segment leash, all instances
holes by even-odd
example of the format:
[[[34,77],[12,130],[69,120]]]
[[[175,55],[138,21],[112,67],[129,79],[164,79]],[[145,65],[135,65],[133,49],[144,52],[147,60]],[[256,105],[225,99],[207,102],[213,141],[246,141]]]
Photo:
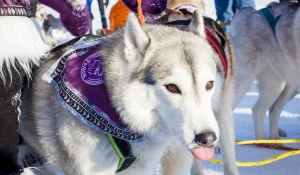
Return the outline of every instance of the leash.
[[[290,140],[256,140],[242,141],[238,141],[237,140],[236,145],[257,145],[255,146],[266,148],[279,150],[286,151],[295,151],[300,150],[300,149],[296,148],[293,148],[280,145],[276,145],[276,144],[291,143],[299,143],[300,141],[300,139],[292,139]]]
[[[236,165],[239,166],[246,167],[259,166],[269,164],[284,158],[300,154],[300,149],[295,148],[291,148],[277,145],[269,145],[272,144],[277,144],[290,143],[288,144],[295,143],[300,143],[300,139],[290,139],[288,140],[253,140],[243,141],[239,141],[234,144],[239,145],[254,145],[258,146],[263,147],[274,149],[283,150],[290,150],[290,151],[264,160],[255,162],[236,162]],[[212,158],[208,161],[215,163],[222,164],[224,163],[220,160]]]
[[[300,149],[296,148],[293,148],[279,145],[273,144],[253,144],[256,146],[264,148],[273,149],[284,151],[293,151],[300,150]]]
[[[145,24],[145,18],[142,11],[142,0],[137,0],[138,7],[137,8],[139,23],[140,21],[141,25]]]
[[[107,30],[107,22],[105,14],[105,9],[103,0],[98,0],[98,7],[100,12],[102,27],[103,30]]]

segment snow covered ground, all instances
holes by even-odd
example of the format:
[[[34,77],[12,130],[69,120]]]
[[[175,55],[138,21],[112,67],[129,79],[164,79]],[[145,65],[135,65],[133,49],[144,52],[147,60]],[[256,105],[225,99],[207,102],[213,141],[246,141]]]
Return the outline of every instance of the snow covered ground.
[[[254,130],[253,126],[251,109],[257,99],[258,95],[257,90],[255,82],[252,87],[234,111],[235,132],[236,140],[251,140],[255,139],[254,134]],[[300,155],[296,155],[278,161],[274,163],[267,165],[255,167],[240,167],[239,171],[241,175],[282,175],[286,174],[293,175],[300,175]],[[287,104],[282,113],[279,123],[280,127],[287,131],[288,137],[283,139],[291,139],[300,138],[300,110],[299,106],[300,102],[300,98],[297,96]],[[263,148],[252,146],[236,146],[237,161],[241,162],[258,161],[270,158],[285,152],[286,151],[281,151]],[[205,171],[207,175],[221,175],[223,171],[223,167],[224,166],[208,162],[204,162]],[[284,146],[289,146],[297,148],[300,148],[300,144],[287,144]],[[265,130],[268,136],[267,130],[268,126],[268,117],[266,117],[264,124],[266,129]],[[221,155],[216,154],[215,158],[221,159]]]
[[[234,111],[235,131],[236,140],[254,140],[254,130],[253,126],[251,109],[258,97],[258,94],[255,82],[249,91]],[[271,164],[257,167],[240,167],[239,171],[241,175],[286,175],[284,174],[293,175],[300,175],[300,155],[294,155],[296,156],[289,157]],[[283,139],[291,139],[300,138],[300,110],[299,106],[300,102],[300,97],[297,96],[287,104],[282,113],[279,123],[280,127],[287,131],[288,137]],[[241,162],[260,161],[275,156],[284,152],[283,151],[274,150],[252,146],[236,146],[237,161]],[[208,175],[223,175],[223,165],[208,162],[204,162],[205,174]],[[206,7],[205,14],[213,18],[217,17],[215,16],[214,0],[204,0]],[[94,0],[92,10],[95,17],[93,24],[94,28],[101,28],[100,16],[96,2]],[[264,7],[269,3],[273,1],[269,0],[255,0],[257,9]],[[300,143],[296,144],[291,144],[285,146],[292,146],[290,147],[300,148]],[[266,117],[264,124],[267,132],[268,125],[268,118]],[[215,158],[221,159],[221,154],[216,154]],[[106,12],[108,17],[110,6]],[[113,3],[109,4],[113,6]],[[116,1],[114,0],[110,2]]]

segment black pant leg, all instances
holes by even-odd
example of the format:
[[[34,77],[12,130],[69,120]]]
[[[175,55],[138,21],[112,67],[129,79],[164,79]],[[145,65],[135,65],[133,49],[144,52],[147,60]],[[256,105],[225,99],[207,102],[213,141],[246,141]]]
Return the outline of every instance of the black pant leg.
[[[11,67],[11,75],[4,63],[2,69],[5,75],[5,81],[0,76],[0,174],[9,174],[18,172],[20,168],[18,161],[18,156],[19,132],[20,98],[23,85],[24,74],[22,70],[16,67],[16,69]]]

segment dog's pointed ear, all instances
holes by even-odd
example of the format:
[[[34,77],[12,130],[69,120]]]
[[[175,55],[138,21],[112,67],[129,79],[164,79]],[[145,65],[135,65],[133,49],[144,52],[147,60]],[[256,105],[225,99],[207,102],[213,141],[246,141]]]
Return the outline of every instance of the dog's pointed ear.
[[[189,26],[189,30],[202,37],[205,37],[205,26],[203,17],[200,10],[198,9],[194,11],[192,20]]]
[[[125,52],[127,61],[139,61],[135,59],[141,58],[144,55],[147,48],[150,42],[150,40],[140,24],[138,19],[134,13],[129,13],[125,28],[124,35]]]

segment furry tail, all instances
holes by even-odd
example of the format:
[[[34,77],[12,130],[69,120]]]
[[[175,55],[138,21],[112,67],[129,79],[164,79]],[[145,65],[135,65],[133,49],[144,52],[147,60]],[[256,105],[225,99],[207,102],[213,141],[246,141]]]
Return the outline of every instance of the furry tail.
[[[34,65],[38,65],[41,59],[50,48],[49,46],[45,44],[39,32],[40,29],[38,29],[30,18],[24,17],[10,16],[0,18],[0,39],[1,37],[0,44],[0,79],[2,78],[5,82],[5,76],[3,72],[3,64],[6,64],[7,68],[8,68],[9,72],[16,67],[16,62],[18,62],[28,76],[30,77],[31,71],[31,67]]]

